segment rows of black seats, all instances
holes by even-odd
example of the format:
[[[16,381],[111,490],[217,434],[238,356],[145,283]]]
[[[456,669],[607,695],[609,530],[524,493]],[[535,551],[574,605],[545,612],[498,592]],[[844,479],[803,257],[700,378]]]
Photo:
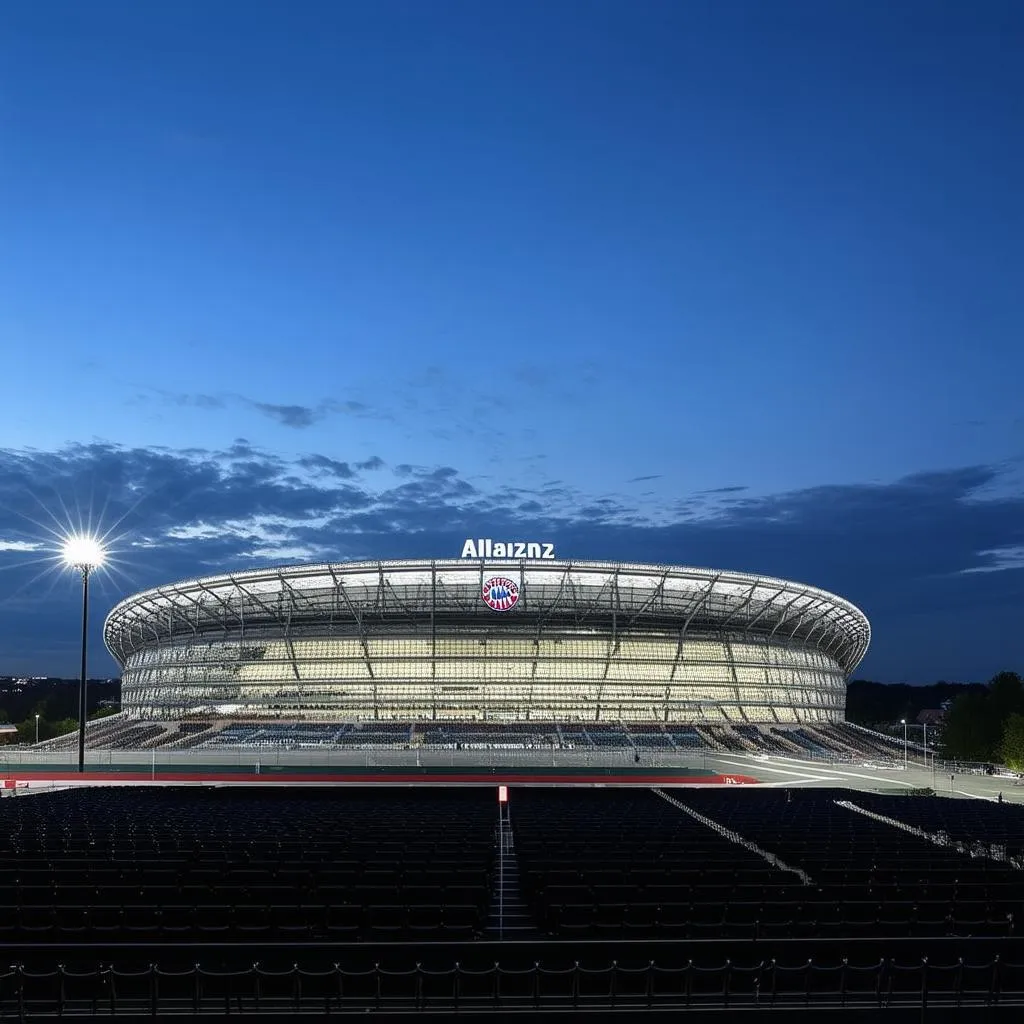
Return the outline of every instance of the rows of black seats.
[[[983,800],[960,800],[937,796],[918,796],[871,794],[857,793],[850,799],[864,808],[922,829],[932,835],[942,832],[951,840],[967,844],[978,843],[1005,847],[1006,854],[1011,857],[1024,857],[1024,808],[1020,804],[996,803]]]
[[[688,806],[747,838],[808,874],[812,882],[803,900],[805,907],[816,904],[819,921],[835,906],[848,921],[850,933],[864,933],[864,917],[874,915],[877,933],[924,935],[1002,935],[1014,933],[1024,899],[1024,875],[1002,863],[969,857],[952,848],[940,846],[840,805],[842,801],[864,806],[871,800],[859,792],[823,788],[791,791],[695,790],[679,794]],[[951,800],[950,815],[958,806],[969,814],[974,803]],[[856,914],[843,908],[856,904]]]
[[[978,862],[837,806],[835,800],[852,794],[818,790],[797,793],[732,790],[675,791],[686,804],[805,872],[811,882],[779,868],[650,792],[641,790],[515,790],[512,817],[524,895],[545,932],[554,936],[604,937],[729,938],[751,936],[787,938],[976,935],[1012,935],[1024,892],[1020,873],[990,862]]]
[[[370,940],[431,938],[470,939],[483,933],[489,908],[495,857],[495,805],[492,791],[310,789],[152,789],[106,788],[5,800],[0,808],[0,940],[126,940],[295,939]]]
[[[647,790],[518,789],[512,794],[511,815],[523,896],[542,929],[552,936],[607,937],[711,937],[752,935],[754,922],[743,917],[724,923],[725,905],[758,904],[768,898],[783,903],[796,901],[802,887],[796,875],[775,868],[758,855],[734,843]]]
[[[471,939],[484,935],[494,889],[496,804],[493,789],[132,789],[125,786],[5,800],[0,805],[0,941],[229,941]],[[515,789],[510,797],[522,897],[537,926],[552,937],[618,938],[869,937],[1013,934],[1022,910],[1024,872],[933,844],[837,805],[844,798],[880,809],[879,801],[845,790],[754,791],[732,786],[727,790],[677,790],[674,795],[701,814],[739,833],[810,877],[783,870],[646,789]],[[946,821],[958,806],[976,829],[1004,809],[972,802],[944,801],[930,812]],[[1012,836],[1017,825],[992,818],[992,835]]]

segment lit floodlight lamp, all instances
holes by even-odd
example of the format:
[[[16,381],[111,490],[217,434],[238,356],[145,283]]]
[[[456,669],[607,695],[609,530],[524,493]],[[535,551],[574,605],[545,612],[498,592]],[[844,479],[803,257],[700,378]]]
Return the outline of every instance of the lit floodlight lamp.
[[[61,548],[64,564],[81,572],[83,588],[81,656],[81,669],[79,703],[79,746],[78,769],[80,773],[84,773],[84,763],[86,714],[88,603],[88,588],[90,572],[102,566],[105,558],[105,552],[100,539],[89,535],[80,534],[68,536]]]
[[[65,565],[78,569],[84,573],[100,567],[104,563],[106,553],[100,540],[88,535],[72,535],[67,538],[62,547],[62,557]]]

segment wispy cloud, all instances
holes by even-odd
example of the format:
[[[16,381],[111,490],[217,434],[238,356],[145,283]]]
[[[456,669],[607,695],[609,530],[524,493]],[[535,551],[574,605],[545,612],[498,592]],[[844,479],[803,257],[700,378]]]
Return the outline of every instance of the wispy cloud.
[[[990,573],[1024,569],[1024,544],[1010,547],[985,550],[977,552],[977,557],[985,563],[962,570],[965,573]]]
[[[754,498],[737,488],[716,489],[714,502],[696,494],[668,501],[581,492],[556,479],[518,487],[465,476],[453,465],[384,464],[378,456],[358,462],[316,452],[288,459],[239,439],[223,450],[132,449],[110,444],[77,445],[50,452],[0,451],[0,551],[4,551],[5,613],[0,619],[0,640],[27,671],[35,643],[74,616],[72,587],[62,599],[30,583],[44,533],[30,524],[49,522],[39,511],[46,504],[57,518],[90,504],[127,533],[126,579],[96,597],[111,602],[133,589],[263,561],[455,555],[465,536],[551,536],[563,557],[643,560],[733,568],[804,580],[840,592],[865,607],[875,624],[875,654],[884,675],[914,674],[912,665],[949,677],[983,657],[986,671],[1024,662],[1024,495],[998,485],[1003,469],[978,466],[914,475],[886,484],[831,485]],[[961,654],[947,652],[945,668],[934,649],[936,636],[966,635]]]
[[[0,552],[34,552],[42,550],[44,546],[41,542],[33,542],[18,540],[8,540],[0,539]]]
[[[253,408],[270,418],[288,427],[300,429],[311,426],[325,415],[324,410],[300,405],[281,405],[259,402],[252,402]]]
[[[288,428],[301,430],[308,428],[330,416],[335,415],[383,420],[389,420],[393,417],[385,411],[375,409],[360,400],[327,398],[315,404],[278,403],[257,399],[234,393],[215,395],[192,393],[173,392],[155,388],[142,388],[132,401],[146,401],[149,394],[163,402],[176,406],[211,411],[223,410],[232,407],[248,408]]]

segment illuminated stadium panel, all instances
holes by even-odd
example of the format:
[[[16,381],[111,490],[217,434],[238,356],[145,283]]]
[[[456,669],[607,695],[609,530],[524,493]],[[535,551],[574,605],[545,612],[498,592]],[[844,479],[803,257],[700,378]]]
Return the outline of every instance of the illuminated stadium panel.
[[[677,567],[583,563],[446,561],[356,563],[259,570],[156,588],[123,601],[108,616],[105,633],[108,646],[123,666],[122,709],[133,717],[177,720],[192,715],[319,720],[518,720],[692,722],[823,722],[843,719],[846,677],[862,657],[871,636],[866,618],[853,605],[823,591],[777,579]],[[481,600],[482,584],[492,575],[508,576],[520,590],[516,606],[496,613]]]

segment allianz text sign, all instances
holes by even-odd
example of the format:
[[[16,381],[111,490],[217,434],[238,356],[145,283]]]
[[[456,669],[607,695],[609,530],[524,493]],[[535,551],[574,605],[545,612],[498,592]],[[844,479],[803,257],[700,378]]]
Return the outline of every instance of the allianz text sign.
[[[460,557],[474,559],[495,559],[499,558],[516,559],[555,559],[553,542],[495,541],[489,538],[465,540]]]

